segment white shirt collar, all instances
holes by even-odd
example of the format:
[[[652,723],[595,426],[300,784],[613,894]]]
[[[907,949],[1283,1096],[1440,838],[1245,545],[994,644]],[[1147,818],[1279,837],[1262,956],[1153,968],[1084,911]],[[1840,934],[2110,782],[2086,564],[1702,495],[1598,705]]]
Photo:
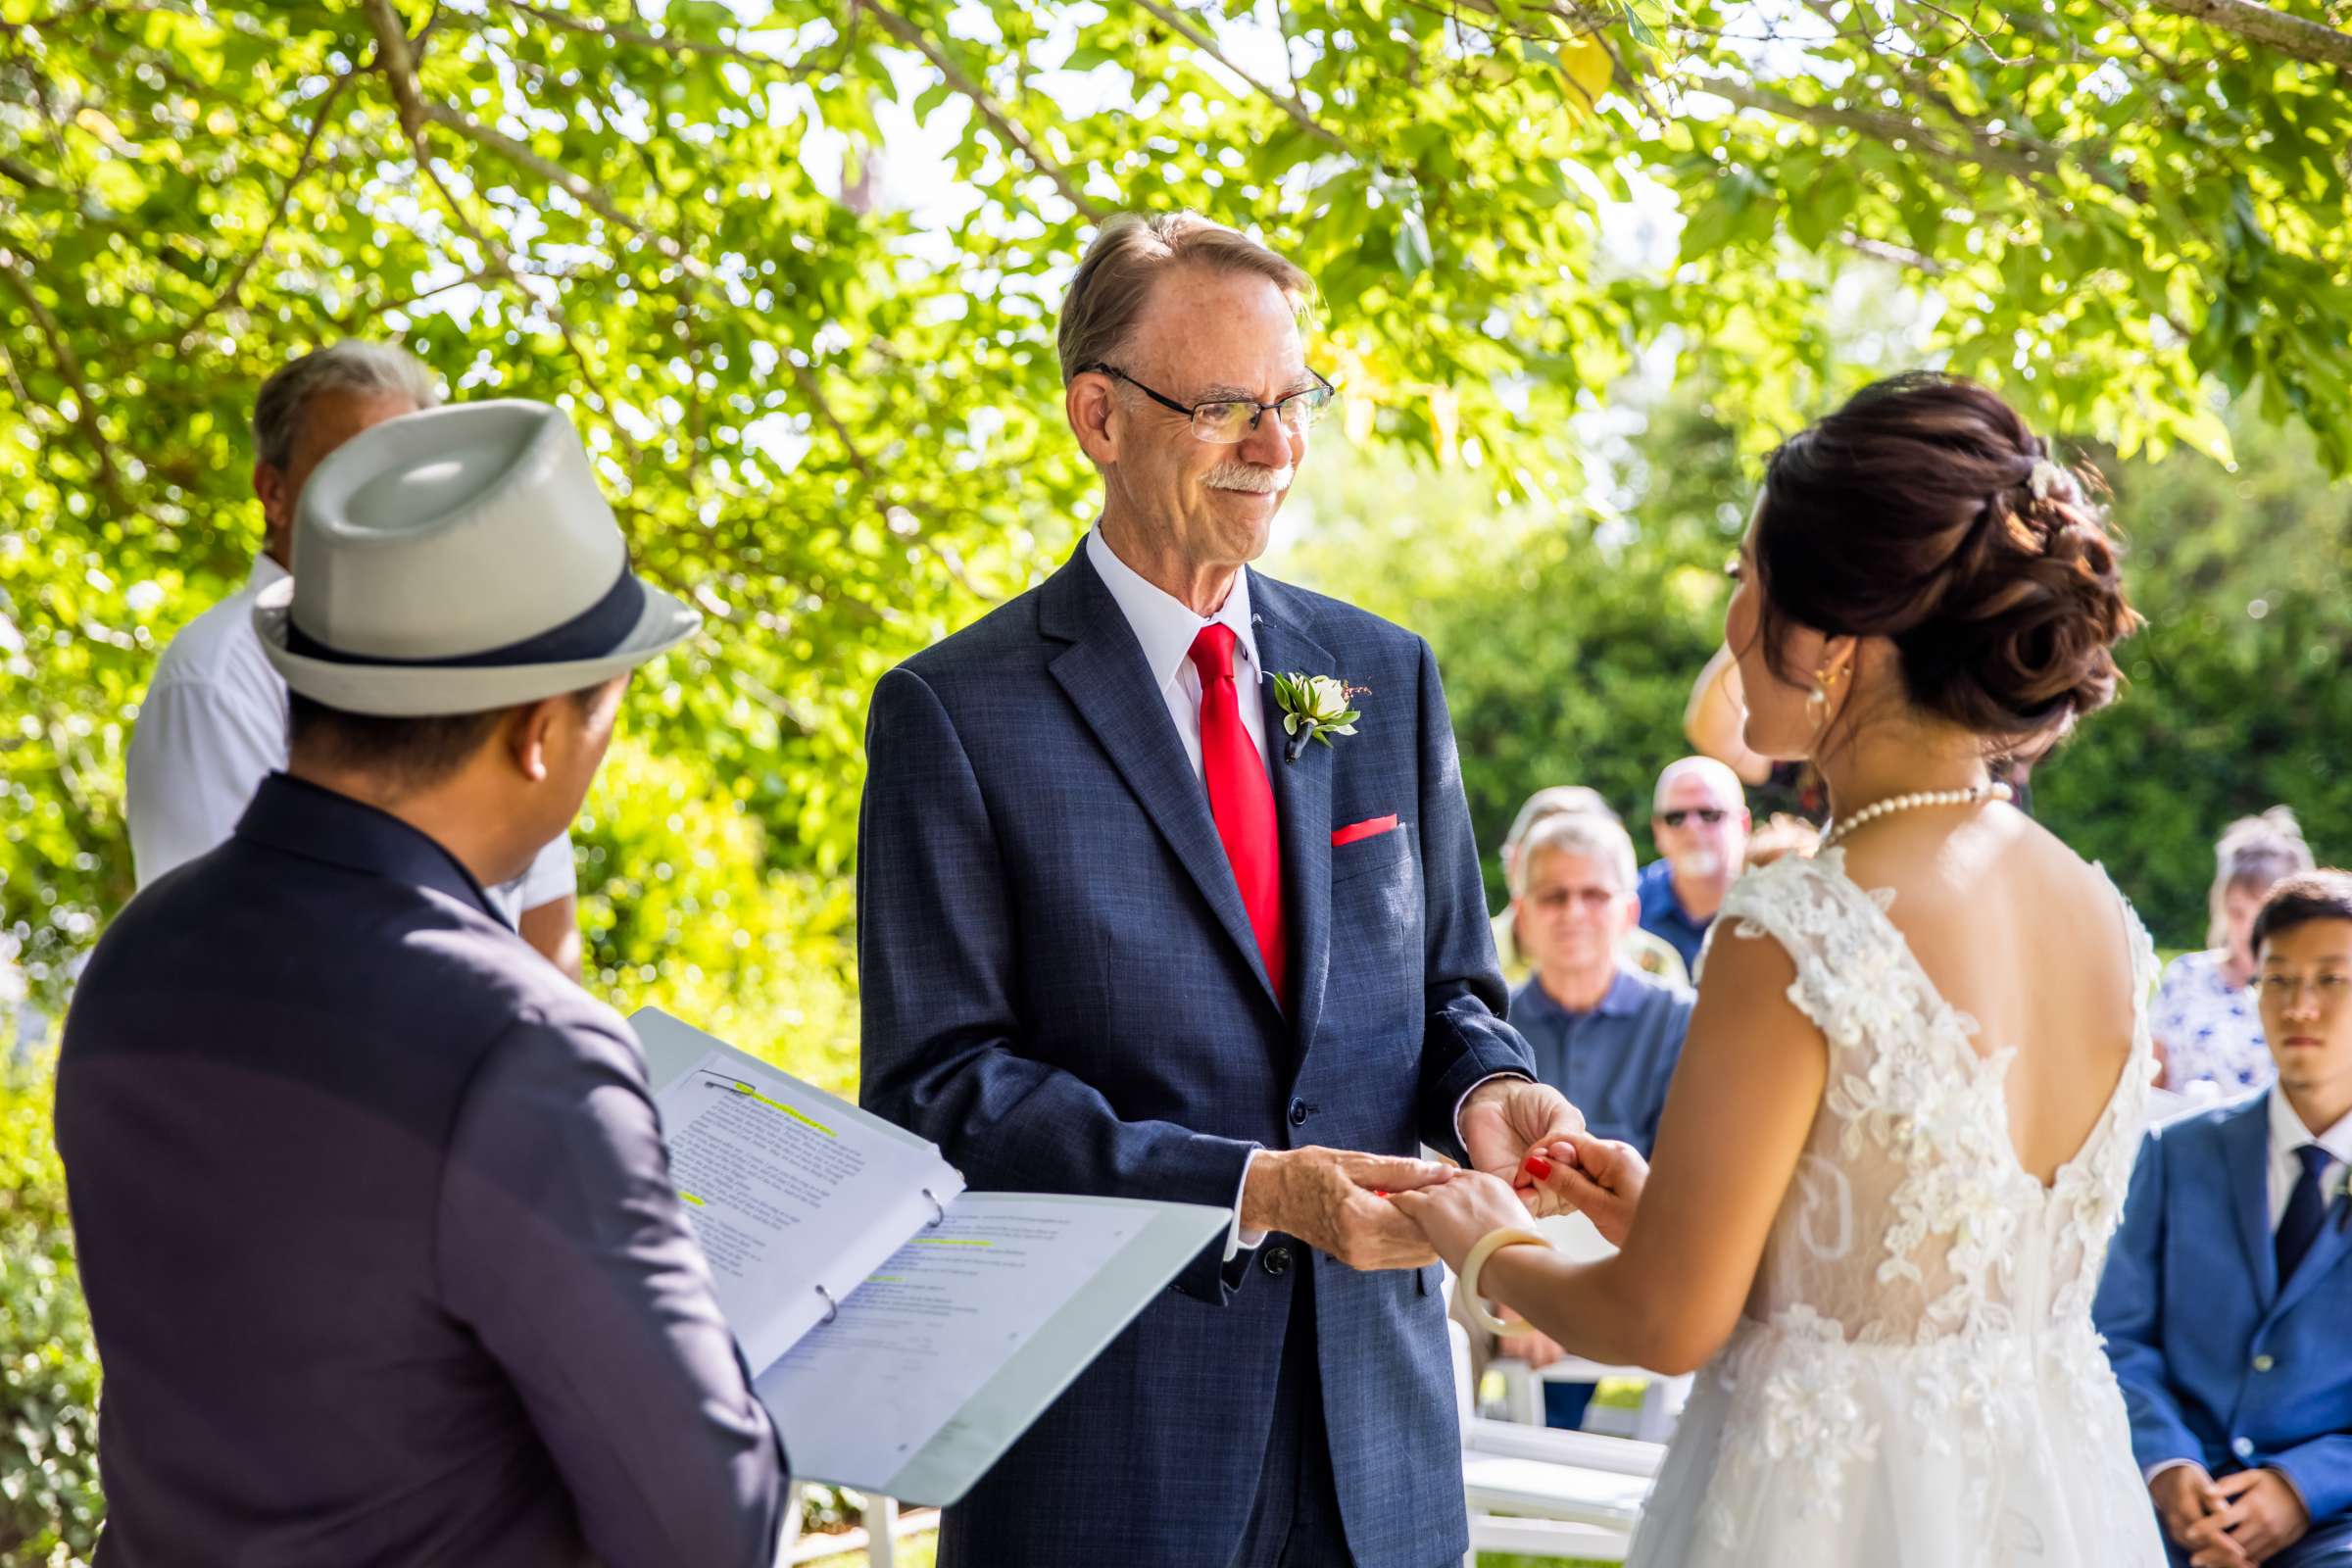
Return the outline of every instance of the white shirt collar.
[[[248,580],[248,588],[258,592],[291,574],[266,552],[257,555],[253,568]]]
[[[2352,1113],[2341,1117],[2328,1128],[2315,1135],[2304,1123],[2287,1099],[2282,1088],[2274,1082],[2269,1094],[2269,1124],[2273,1158],[2281,1162],[2293,1159],[2295,1151],[2307,1143],[2318,1143],[2329,1152],[2340,1165],[2352,1166]]]
[[[1253,685],[1263,672],[1254,641],[1248,567],[1237,570],[1231,591],[1215,614],[1204,618],[1128,566],[1106,543],[1099,523],[1087,534],[1087,559],[1121,609],[1139,642],[1155,683],[1163,692],[1182,675],[1198,633],[1209,624],[1223,624],[1235,631],[1240,655],[1248,663],[1247,673],[1237,664],[1237,682]]]

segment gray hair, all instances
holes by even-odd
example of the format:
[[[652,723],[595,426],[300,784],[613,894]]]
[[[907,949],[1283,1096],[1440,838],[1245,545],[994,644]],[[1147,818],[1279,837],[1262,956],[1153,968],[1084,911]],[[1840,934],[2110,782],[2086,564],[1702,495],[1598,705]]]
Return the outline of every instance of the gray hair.
[[[1152,214],[1119,213],[1106,220],[1087,249],[1065,298],[1058,326],[1057,347],[1065,384],[1090,366],[1117,354],[1142,315],[1161,273],[1181,266],[1263,277],[1277,287],[1295,311],[1303,311],[1314,293],[1311,279],[1299,267],[1248,235],[1191,212]]]
[[[2216,848],[2216,875],[2209,892],[2208,948],[2220,949],[2227,941],[2226,895],[2234,888],[2265,896],[2283,877],[2313,870],[2316,863],[2292,808],[2280,804],[2253,816],[2236,819],[2226,828]]]
[[[1626,828],[1612,816],[1586,811],[1557,813],[1541,821],[1527,835],[1511,867],[1510,882],[1513,897],[1524,894],[1531,870],[1540,854],[1555,853],[1579,856],[1608,867],[1614,873],[1620,892],[1631,897],[1639,880],[1636,850]]]
[[[1530,796],[1519,810],[1503,842],[1501,852],[1506,861],[1511,860],[1532,829],[1545,819],[1560,814],[1583,813],[1598,815],[1612,821],[1622,820],[1598,791],[1586,785],[1549,786]]]
[[[1653,812],[1663,811],[1669,789],[1684,777],[1694,776],[1706,780],[1717,794],[1737,808],[1744,807],[1745,801],[1743,786],[1737,773],[1727,764],[1712,757],[1694,756],[1684,758],[1668,765],[1658,777],[1653,795]]]
[[[259,462],[283,470],[289,464],[299,438],[303,417],[311,400],[323,392],[342,391],[406,397],[419,409],[437,407],[442,400],[432,373],[413,356],[397,346],[346,339],[303,356],[272,373],[264,383],[257,398],[253,419],[254,446]]]

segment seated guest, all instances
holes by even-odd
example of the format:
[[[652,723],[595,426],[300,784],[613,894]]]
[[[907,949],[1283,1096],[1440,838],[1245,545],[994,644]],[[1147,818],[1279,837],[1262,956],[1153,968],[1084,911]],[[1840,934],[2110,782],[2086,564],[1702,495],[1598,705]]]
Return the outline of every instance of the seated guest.
[[[2250,938],[2255,913],[2278,879],[2313,868],[2313,858],[2291,809],[2281,806],[2230,823],[2216,846],[2217,871],[2209,892],[2208,950],[2180,955],[2166,966],[2150,1015],[2151,1029],[2164,1065],[2163,1088],[2194,1098],[2228,1097],[2269,1081],[2273,1070],[2251,990],[2256,958]]]
[[[1742,873],[1750,819],[1739,777],[1725,763],[1708,757],[1690,757],[1670,764],[1658,778],[1653,801],[1652,836],[1662,858],[1642,871],[1639,887],[1641,927],[1673,945],[1695,979],[1705,933],[1732,883]]]
[[[1636,922],[1636,856],[1630,837],[1613,818],[1586,813],[1556,815],[1537,825],[1520,848],[1514,901],[1523,941],[1535,965],[1533,976],[1513,992],[1508,1018],[1534,1050],[1539,1079],[1557,1088],[1583,1110],[1591,1137],[1626,1142],[1648,1156],[1693,1004],[1690,991],[1642,975],[1624,961],[1619,944]],[[1546,1423],[1567,1429],[1580,1426],[1593,1386],[1554,1382],[1545,1384]],[[1512,1339],[1510,1348],[1539,1368],[1559,1356],[1559,1348],[1541,1334]]]
[[[1552,786],[1537,792],[1524,803],[1503,842],[1500,857],[1506,886],[1513,877],[1519,847],[1534,827],[1557,814],[1590,811],[1616,823],[1622,820],[1598,792],[1584,785]],[[1627,961],[1644,973],[1674,986],[1687,986],[1690,978],[1680,954],[1670,944],[1636,926],[1627,932],[1620,951]],[[1510,902],[1493,918],[1492,929],[1505,982],[1515,987],[1528,977],[1532,967],[1518,938],[1516,902]]]
[[[2261,1020],[2278,1075],[2270,1090],[2178,1119],[2152,1132],[2142,1149],[2093,1311],[2131,1412],[2132,1443],[2177,1565],[2344,1568],[2352,1563],[2352,1208],[2344,1193],[2352,1149],[2352,873],[2333,870],[2291,876],[2274,887],[2252,922]]]
[[[287,761],[286,686],[266,658],[253,626],[253,601],[291,571],[294,516],[306,480],[320,461],[351,437],[382,420],[435,406],[440,400],[429,370],[398,347],[345,340],[302,357],[276,370],[262,386],[255,405],[253,484],[265,523],[264,543],[246,586],[185,625],[162,655],[139,710],[126,761],[125,806],[137,882],[141,888],[226,840],[262,779]],[[574,980],[582,968],[572,847],[567,833],[552,840],[521,875],[486,890],[502,917]]]
[[[69,1013],[58,1068],[55,1114],[89,1310],[106,1376],[98,1456],[109,1512],[98,1559],[114,1566],[408,1563],[770,1568],[788,1479],[776,1435],[753,1392],[673,1189],[639,1047],[623,1019],[560,975],[497,915],[485,888],[520,874],[573,817],[607,749],[630,669],[694,633],[697,612],[641,582],[569,421],[541,404],[496,402],[404,416],[356,435],[312,474],[296,520],[298,574],[261,594],[254,612],[262,647],[293,692],[289,765],[265,779],[228,840],[140,893],[97,946]]]

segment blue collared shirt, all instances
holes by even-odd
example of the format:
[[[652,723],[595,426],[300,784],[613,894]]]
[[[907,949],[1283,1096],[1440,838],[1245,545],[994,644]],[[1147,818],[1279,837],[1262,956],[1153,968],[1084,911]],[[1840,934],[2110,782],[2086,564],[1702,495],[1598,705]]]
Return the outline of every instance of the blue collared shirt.
[[[1646,1158],[1651,1152],[1673,1072],[1681,1053],[1693,1002],[1691,993],[1621,967],[1597,1006],[1582,1013],[1563,1008],[1533,976],[1512,993],[1507,1018],[1534,1050],[1540,1081],[1557,1088],[1582,1112],[1594,1135],[1631,1144]]]
[[[1639,925],[1672,945],[1682,956],[1688,972],[1695,978],[1699,967],[1698,959],[1711,919],[1695,919],[1685,910],[1672,885],[1670,862],[1662,858],[1643,868],[1636,885],[1641,908]]]

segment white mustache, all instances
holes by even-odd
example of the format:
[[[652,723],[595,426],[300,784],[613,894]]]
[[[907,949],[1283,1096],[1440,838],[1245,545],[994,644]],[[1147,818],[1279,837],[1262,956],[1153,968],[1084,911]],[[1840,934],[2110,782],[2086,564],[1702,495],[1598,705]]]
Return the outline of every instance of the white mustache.
[[[1260,494],[1271,494],[1285,490],[1293,483],[1294,467],[1287,465],[1276,469],[1241,463],[1218,464],[1205,477],[1202,483],[1211,488]]]

